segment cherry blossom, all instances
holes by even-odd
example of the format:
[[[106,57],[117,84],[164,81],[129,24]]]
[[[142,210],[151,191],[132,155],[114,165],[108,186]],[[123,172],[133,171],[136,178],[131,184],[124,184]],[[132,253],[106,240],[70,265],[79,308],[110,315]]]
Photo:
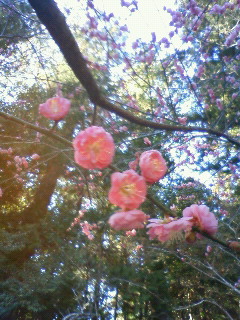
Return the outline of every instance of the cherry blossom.
[[[156,182],[157,181],[162,178],[166,174],[167,170],[167,166],[165,161],[160,152],[156,150],[150,150],[142,153],[140,157],[139,164],[141,171],[142,176],[144,177],[147,182],[152,183]]]
[[[128,236],[132,236],[132,237],[136,236],[136,232],[137,233],[135,229],[133,229],[129,231],[126,231],[126,235]]]
[[[128,162],[130,163],[128,164],[130,169],[135,170],[137,169],[138,164],[138,160],[137,159],[133,161]]]
[[[39,113],[43,115],[45,117],[52,120],[58,121],[64,118],[68,113],[70,108],[71,102],[67,99],[57,96],[59,97],[54,97],[49,99],[44,103],[39,105]]]
[[[110,217],[108,222],[113,229],[118,230],[125,230],[140,229],[144,228],[144,224],[147,220],[150,217],[143,212],[139,210],[132,210],[130,211],[119,211],[115,213]]]
[[[183,217],[190,217],[192,225],[197,227],[202,231],[206,232],[210,235],[214,235],[217,231],[218,226],[218,222],[215,216],[212,212],[210,212],[208,207],[205,205],[200,205],[194,204],[189,207],[185,208],[183,211]],[[197,238],[201,239],[203,237],[199,234],[197,234]]]
[[[209,253],[212,251],[212,248],[209,244],[206,248],[206,252]]]
[[[186,125],[187,121],[187,118],[185,117],[178,117],[178,122],[183,125]]]
[[[227,46],[231,46],[236,38],[238,37],[240,29],[240,24],[237,24],[231,33],[230,33],[226,39],[225,44]]]
[[[82,131],[77,135],[73,141],[74,153],[74,158],[76,163],[83,167],[87,169],[102,169],[108,166],[112,162],[115,152],[115,147],[114,142],[112,136],[101,127],[92,126]]]
[[[93,233],[92,235],[91,230],[93,230],[93,229],[98,227],[94,224],[92,225],[87,222],[87,221],[83,221],[85,222],[80,223],[80,225],[82,228],[82,232],[87,236],[89,240],[93,240],[94,238]]]
[[[34,154],[30,157],[34,160],[39,160],[40,158],[40,156],[39,155],[35,153],[36,154]]]
[[[145,200],[147,188],[144,178],[139,175],[133,170],[127,170],[121,173],[117,171],[111,175],[111,188],[108,197],[110,202],[120,207],[124,210],[130,210],[138,208]]]
[[[186,230],[191,228],[191,225],[190,218],[186,217],[181,218],[176,220],[175,219],[170,217],[163,220],[155,219],[150,219],[150,224],[146,225],[149,229],[148,233],[150,237],[150,240],[157,238],[160,242],[165,242],[176,237],[181,231],[186,231]]]
[[[150,138],[144,137],[144,139],[143,139],[145,144],[150,145],[151,145],[151,141],[148,139]]]

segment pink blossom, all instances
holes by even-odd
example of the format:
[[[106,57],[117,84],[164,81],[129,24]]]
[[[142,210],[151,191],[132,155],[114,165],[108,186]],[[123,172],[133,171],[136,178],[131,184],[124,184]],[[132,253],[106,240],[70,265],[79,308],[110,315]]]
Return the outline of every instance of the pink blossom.
[[[148,150],[150,151],[146,151],[141,154],[139,164],[141,171],[142,176],[146,179],[147,182],[152,183],[156,182],[157,181],[162,178],[166,174],[167,170],[167,166],[165,161],[160,152],[156,150]]]
[[[224,7],[217,4],[215,4],[212,8],[210,12],[216,14],[223,14],[224,10]]]
[[[114,142],[112,136],[108,133],[101,127],[92,126],[80,132],[73,141],[74,152],[75,150],[74,157],[75,161],[81,166],[88,169],[102,169],[108,166],[112,162],[114,155],[115,151],[115,147]]]
[[[149,217],[148,215],[147,215],[143,212],[139,210],[132,210],[130,211],[125,211],[127,212],[121,211],[117,212],[110,217],[108,222],[113,229],[118,230],[125,230],[140,229],[144,227],[144,222],[146,222]]]
[[[225,210],[221,209],[220,210],[220,214],[224,216],[230,215],[229,214],[229,212]]]
[[[237,24],[231,33],[230,33],[226,39],[225,43],[223,43],[227,46],[233,45],[232,44],[238,36],[239,34],[240,28],[240,24]]]
[[[133,236],[131,237],[136,236],[136,231],[137,230],[133,229],[129,231],[126,231],[126,235],[129,236]]]
[[[206,248],[206,252],[209,253],[212,251],[212,248],[209,244]]]
[[[190,228],[191,228],[191,224],[189,220],[191,219],[185,217],[175,220],[173,219],[175,218],[168,218],[164,220],[152,219],[148,220],[151,222],[147,226],[149,229],[148,233],[150,237],[150,240],[157,238],[160,242],[165,242],[175,237],[179,232],[184,231]]]
[[[62,119],[66,116],[69,111],[71,102],[69,100],[62,97],[54,97],[49,99],[44,103],[39,105],[39,113],[43,115],[45,117],[52,120],[58,121]]]
[[[80,225],[82,228],[82,232],[87,236],[89,240],[93,240],[94,238],[93,233],[92,235],[91,230],[95,229],[98,227],[94,224],[92,225],[87,222],[87,221],[82,222],[84,223],[80,223]]]
[[[138,160],[137,159],[133,161],[128,162],[130,163],[128,164],[130,169],[135,170],[137,169],[138,164]]]
[[[146,137],[143,139],[145,144],[150,145],[151,145],[151,141]]]
[[[138,208],[145,200],[147,188],[144,178],[139,175],[133,170],[127,170],[121,173],[116,172],[111,175],[111,186],[108,197],[110,202],[120,207],[124,210],[130,210]]]
[[[25,166],[23,167],[27,169],[28,167],[28,163],[25,157],[22,157],[22,165]]]
[[[156,40],[156,36],[155,32],[153,32],[151,33],[152,37],[152,42],[154,42],[155,44]]]
[[[14,160],[18,165],[21,165],[22,163],[22,158],[20,156],[16,156],[15,155]]]
[[[218,226],[218,222],[215,216],[212,212],[210,212],[208,207],[205,205],[200,205],[194,204],[189,207],[188,207],[183,210],[183,217],[190,217],[192,225],[197,227],[202,231],[206,232],[211,235],[214,235],[217,231]],[[203,237],[199,234],[196,235],[199,239]]]
[[[216,99],[216,103],[219,110],[222,110],[223,109],[223,105],[222,104],[221,99]]]
[[[125,23],[125,25],[120,27],[120,30],[123,31],[129,32],[128,29],[127,25]]]
[[[126,126],[123,126],[119,127],[119,130],[123,132],[126,131],[128,131],[128,128]]]
[[[139,45],[138,40],[133,43],[132,44],[132,48],[134,49],[138,48]]]
[[[40,158],[40,156],[39,155],[35,153],[36,154],[34,154],[30,157],[34,160],[39,160]]]
[[[187,119],[186,117],[178,117],[178,122],[183,125],[186,125]]]

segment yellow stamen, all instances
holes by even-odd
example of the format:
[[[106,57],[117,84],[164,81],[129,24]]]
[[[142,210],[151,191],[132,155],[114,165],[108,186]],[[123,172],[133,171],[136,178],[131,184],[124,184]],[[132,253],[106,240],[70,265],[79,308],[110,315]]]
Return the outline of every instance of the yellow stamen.
[[[133,194],[135,191],[135,184],[131,183],[129,184],[127,184],[121,187],[121,189],[122,193],[123,193],[128,196],[129,195]]]
[[[154,168],[158,168],[159,166],[159,161],[156,159],[152,159],[152,161],[151,161],[154,167]]]
[[[59,104],[54,100],[52,100],[51,103],[50,108],[53,113],[55,113],[59,112]]]

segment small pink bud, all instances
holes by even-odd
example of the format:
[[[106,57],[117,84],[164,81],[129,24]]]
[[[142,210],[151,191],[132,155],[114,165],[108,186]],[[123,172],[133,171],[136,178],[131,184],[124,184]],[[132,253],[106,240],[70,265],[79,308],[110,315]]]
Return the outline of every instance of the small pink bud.
[[[34,154],[30,157],[34,160],[39,160],[40,158],[40,156],[39,155],[35,153],[36,154]]]
[[[209,254],[212,250],[212,248],[209,244],[206,249],[206,250]]]
[[[126,232],[127,237],[128,236],[133,236],[131,237],[136,236],[136,231],[134,228],[133,230],[127,231]]]
[[[150,145],[152,144],[150,140],[146,137],[143,139],[145,144]]]

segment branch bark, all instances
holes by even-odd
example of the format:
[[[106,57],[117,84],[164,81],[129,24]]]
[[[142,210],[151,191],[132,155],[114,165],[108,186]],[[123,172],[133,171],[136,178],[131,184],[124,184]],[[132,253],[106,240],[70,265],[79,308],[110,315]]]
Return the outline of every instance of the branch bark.
[[[55,134],[49,130],[32,124],[24,120],[22,120],[12,115],[7,114],[4,112],[0,111],[0,117],[4,118],[4,119],[12,121],[19,124],[27,127],[33,130],[48,136],[65,144],[65,145],[72,146],[72,143],[68,140],[56,134]]]

